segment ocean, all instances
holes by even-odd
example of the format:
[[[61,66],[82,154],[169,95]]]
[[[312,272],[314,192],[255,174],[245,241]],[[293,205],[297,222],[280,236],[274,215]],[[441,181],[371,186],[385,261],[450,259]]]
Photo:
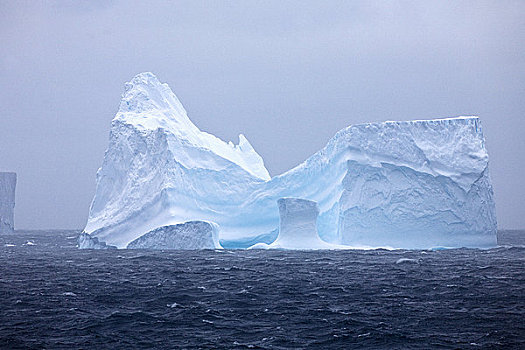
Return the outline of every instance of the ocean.
[[[488,250],[462,249],[427,251],[383,250],[361,251],[280,251],[214,250],[192,251],[88,250],[78,250],[75,246],[79,231],[55,230],[51,231],[20,231],[0,236],[0,349],[109,349],[166,348],[282,349],[525,349],[525,248],[514,243],[522,244],[525,231],[507,231],[500,233],[500,243],[506,246]]]

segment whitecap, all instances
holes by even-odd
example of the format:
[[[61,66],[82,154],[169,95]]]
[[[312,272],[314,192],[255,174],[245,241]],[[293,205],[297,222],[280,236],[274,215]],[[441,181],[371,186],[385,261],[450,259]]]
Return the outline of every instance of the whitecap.
[[[415,264],[419,263],[419,261],[415,259],[407,258],[401,258],[396,261],[396,264],[407,263],[417,263]]]

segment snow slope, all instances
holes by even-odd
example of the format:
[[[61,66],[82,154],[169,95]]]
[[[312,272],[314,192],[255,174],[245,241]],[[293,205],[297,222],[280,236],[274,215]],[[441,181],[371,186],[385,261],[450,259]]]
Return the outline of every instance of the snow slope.
[[[123,248],[142,235],[159,227],[193,221],[206,221],[218,224],[220,243],[226,247],[244,248],[259,243],[272,243],[277,237],[279,222],[278,199],[285,197],[296,197],[316,202],[319,209],[317,228],[320,238],[325,242],[361,247],[427,248],[436,246],[459,247],[487,247],[496,245],[496,220],[492,188],[488,171],[488,159],[480,122],[476,116],[424,121],[370,123],[350,126],[338,132],[325,147],[296,168],[270,179],[262,159],[241,134],[238,146],[227,143],[198,129],[189,119],[183,107],[166,84],[162,84],[150,73],[141,73],[128,83],[118,112],[112,123],[109,146],[102,166],[97,175],[97,187],[85,232],[108,244]]]

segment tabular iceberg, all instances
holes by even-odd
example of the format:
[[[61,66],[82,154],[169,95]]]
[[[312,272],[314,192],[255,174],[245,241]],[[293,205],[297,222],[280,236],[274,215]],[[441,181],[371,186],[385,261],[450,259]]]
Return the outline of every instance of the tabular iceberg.
[[[177,97],[151,73],[141,73],[128,82],[117,114],[112,122],[109,146],[102,165],[97,174],[97,187],[84,232],[109,245],[123,248],[145,234],[160,227],[180,224],[191,221],[204,221],[216,224],[221,245],[230,248],[246,248],[259,243],[271,244],[279,237],[279,198],[293,197],[315,202],[319,211],[317,230],[321,242],[356,247],[428,248],[437,246],[454,247],[490,247],[496,245],[496,219],[492,188],[488,170],[488,159],[480,121],[476,116],[434,120],[372,123],[350,126],[338,132],[325,147],[298,166],[281,175],[270,178],[262,159],[243,135],[239,135],[239,144],[228,143],[198,129],[189,119]],[[293,249],[301,246],[287,243],[287,248]],[[196,240],[203,233],[195,231]],[[327,248],[321,243],[318,248]]]
[[[14,215],[15,199],[16,177],[16,173],[10,172],[0,172],[0,233],[6,233],[14,231]]]

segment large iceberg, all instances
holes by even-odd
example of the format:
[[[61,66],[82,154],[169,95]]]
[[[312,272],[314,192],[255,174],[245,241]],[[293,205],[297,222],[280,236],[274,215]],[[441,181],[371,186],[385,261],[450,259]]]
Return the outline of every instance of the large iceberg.
[[[492,188],[488,170],[488,159],[480,121],[476,116],[434,120],[372,123],[350,126],[338,132],[325,147],[298,166],[281,175],[270,178],[262,159],[243,135],[239,135],[239,143],[225,142],[210,134],[199,130],[189,119],[182,105],[167,85],[160,83],[151,72],[136,75],[127,85],[118,112],[112,122],[109,146],[97,175],[97,186],[84,233],[110,245],[123,249],[143,235],[160,227],[181,224],[191,221],[201,221],[216,224],[221,246],[228,248],[246,248],[260,243],[271,244],[278,238],[280,221],[278,199],[288,197],[299,198],[315,202],[318,209],[317,230],[321,242],[354,247],[428,248],[433,247],[490,247],[496,245],[496,219]],[[300,248],[299,244],[287,243],[286,248]],[[203,234],[195,230],[196,240]]]
[[[16,179],[17,181],[16,173],[10,172],[0,172],[0,233],[8,233],[14,231],[14,217],[15,197]]]

